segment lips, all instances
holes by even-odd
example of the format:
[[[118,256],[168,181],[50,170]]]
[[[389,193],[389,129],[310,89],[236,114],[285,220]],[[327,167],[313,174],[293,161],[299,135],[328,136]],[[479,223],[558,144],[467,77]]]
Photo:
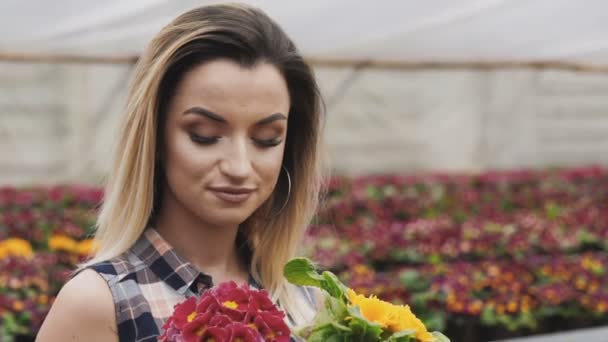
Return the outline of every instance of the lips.
[[[229,203],[236,204],[244,202],[252,195],[254,189],[250,188],[236,187],[212,187],[210,189],[213,194],[220,199],[224,201]]]

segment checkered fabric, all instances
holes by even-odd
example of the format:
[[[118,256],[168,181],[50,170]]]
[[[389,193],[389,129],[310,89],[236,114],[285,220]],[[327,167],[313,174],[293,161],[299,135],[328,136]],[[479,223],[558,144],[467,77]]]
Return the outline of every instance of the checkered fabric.
[[[165,321],[171,316],[174,306],[189,297],[201,294],[204,290],[213,286],[211,277],[199,271],[186,260],[179,255],[161,236],[154,228],[148,228],[132,248],[120,256],[104,262],[94,264],[89,267],[98,273],[107,281],[114,300],[118,334],[120,342],[143,341],[155,341],[163,332],[161,328]],[[249,285],[259,288],[261,287],[251,280]],[[303,291],[312,303],[309,291]]]

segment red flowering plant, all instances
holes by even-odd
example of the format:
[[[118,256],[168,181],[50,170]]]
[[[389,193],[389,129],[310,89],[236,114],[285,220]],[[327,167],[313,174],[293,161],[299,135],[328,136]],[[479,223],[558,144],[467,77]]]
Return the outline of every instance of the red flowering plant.
[[[203,293],[199,300],[195,297],[190,297],[185,301],[175,306],[173,314],[163,325],[164,333],[160,336],[160,341],[212,341],[216,342],[229,341],[257,342],[264,341],[286,342],[290,340],[290,330],[285,321],[285,315],[270,299],[266,290],[257,290],[245,285],[239,286],[233,281],[223,283]]]

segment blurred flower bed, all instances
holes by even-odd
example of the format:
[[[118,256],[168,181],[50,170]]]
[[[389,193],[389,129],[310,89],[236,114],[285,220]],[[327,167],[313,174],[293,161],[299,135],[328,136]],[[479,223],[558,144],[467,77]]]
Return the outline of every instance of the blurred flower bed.
[[[519,170],[468,175],[442,174],[403,176],[397,175],[331,179],[329,194],[307,238],[305,254],[313,256],[321,265],[339,272],[339,276],[359,292],[376,294],[382,298],[410,303],[426,322],[431,322],[429,329],[444,331],[455,340],[486,340],[604,324],[608,321],[608,169],[597,167],[544,171]],[[485,328],[485,335],[474,332]]]
[[[373,293],[384,299],[409,303],[431,329],[445,331],[456,340],[476,341],[498,338],[497,331],[510,336],[608,323],[608,169],[590,167],[566,170],[489,172],[477,175],[440,174],[401,176],[336,177],[330,181],[328,195],[306,239],[303,252],[334,272],[358,292],[365,294]],[[55,296],[78,262],[82,261],[96,247],[88,238],[95,219],[95,209],[103,194],[98,188],[74,186],[47,188],[0,188],[0,339],[9,341],[7,336],[35,334]],[[490,332],[483,335],[469,333],[485,329]]]
[[[20,188],[4,187],[0,188],[0,341],[12,341],[17,336],[34,336],[39,328],[61,286],[68,280],[75,266],[93,252],[95,245],[89,237],[95,220],[95,208],[101,199],[102,193],[98,188],[75,186],[64,186],[48,188]]]

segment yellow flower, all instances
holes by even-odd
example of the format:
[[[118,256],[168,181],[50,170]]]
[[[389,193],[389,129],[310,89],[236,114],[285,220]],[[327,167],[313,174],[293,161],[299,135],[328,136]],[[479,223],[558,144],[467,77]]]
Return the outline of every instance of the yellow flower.
[[[396,306],[396,318],[397,324],[391,326],[391,330],[395,332],[399,331],[408,330],[412,329],[416,331],[416,337],[419,341],[428,342],[436,340],[432,335],[432,334],[428,332],[424,323],[413,314],[410,309],[407,305],[403,306],[399,305],[401,306]]]
[[[236,302],[232,301],[226,301],[222,303],[224,307],[226,307],[231,309],[235,309],[239,306],[238,305]]]
[[[48,304],[49,303],[49,299],[47,295],[40,295],[38,298],[38,303],[44,305]]]
[[[31,244],[27,241],[22,239],[16,238],[10,238],[0,242],[0,258],[3,258],[7,256],[17,256],[22,257],[29,258],[33,256],[33,252]]]
[[[13,303],[13,307],[12,307],[14,311],[20,312],[24,310],[25,306],[23,301],[17,300],[14,302]]]
[[[8,252],[2,243],[0,241],[0,260],[4,259],[8,254]]]
[[[98,247],[97,242],[92,239],[88,239],[82,241],[77,244],[76,248],[76,252],[81,255],[84,256],[92,255],[97,249]]]
[[[50,249],[53,251],[59,251],[72,252],[76,251],[78,244],[75,240],[69,237],[62,235],[53,235],[49,240],[48,244]]]
[[[362,315],[370,321],[377,323],[383,328],[387,328],[393,332],[397,332],[405,330],[416,330],[416,337],[419,341],[428,342],[435,340],[433,336],[428,332],[425,326],[411,311],[409,306],[395,305],[381,300],[374,296],[367,297],[358,294],[351,289],[347,289],[347,296],[352,306],[358,306]]]
[[[365,318],[371,321],[380,324],[384,329],[395,322],[393,322],[394,315],[390,304],[379,299],[374,296],[366,297],[363,295],[356,294],[352,289],[348,289],[347,294],[352,306],[357,306]]]

